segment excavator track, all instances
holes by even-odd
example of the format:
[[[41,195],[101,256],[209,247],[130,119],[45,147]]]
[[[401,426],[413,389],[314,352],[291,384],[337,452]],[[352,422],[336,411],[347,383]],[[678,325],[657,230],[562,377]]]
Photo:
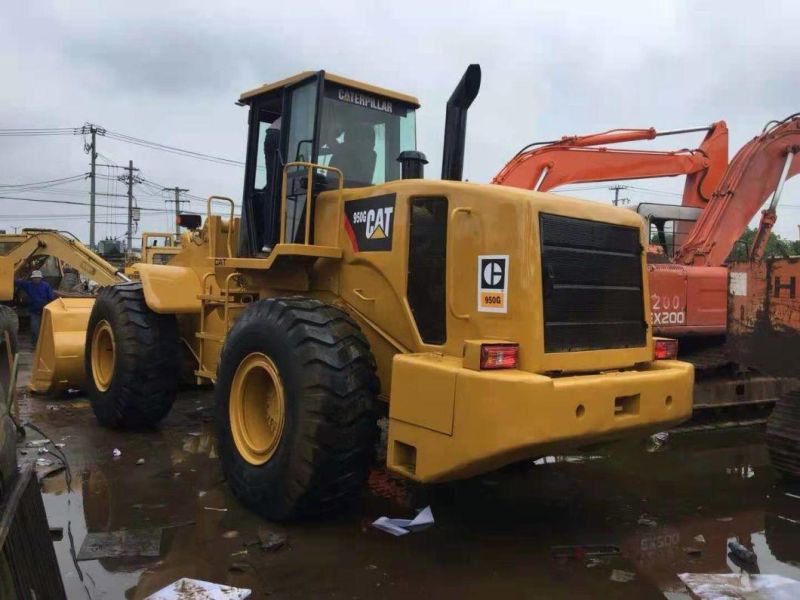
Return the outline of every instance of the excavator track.
[[[766,439],[773,465],[779,473],[786,477],[793,479],[800,478],[800,389],[781,395],[768,421]]]
[[[687,344],[685,351],[680,352],[679,358],[695,365],[695,383],[692,420],[680,427],[680,431],[704,430],[765,424],[780,396],[800,387],[800,381],[791,378],[768,376],[754,370],[744,368],[736,362],[726,344],[722,342],[715,344]]]

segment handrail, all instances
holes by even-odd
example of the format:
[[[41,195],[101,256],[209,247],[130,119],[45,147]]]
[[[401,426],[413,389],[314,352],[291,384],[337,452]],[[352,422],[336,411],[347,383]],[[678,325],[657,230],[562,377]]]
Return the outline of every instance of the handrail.
[[[291,167],[304,167],[307,169],[306,204],[306,213],[304,231],[304,244],[308,245],[310,237],[311,211],[313,184],[313,175],[316,170],[320,170],[331,171],[337,175],[338,181],[338,201],[339,209],[342,209],[343,189],[344,180],[343,173],[340,169],[334,167],[308,162],[297,161],[285,164],[283,168],[281,194],[281,216],[280,241],[285,243],[286,225],[286,213],[288,170]]]
[[[452,271],[446,275],[447,285],[447,300],[449,310],[453,317],[460,320],[469,320],[471,315],[457,313],[453,303],[456,296],[454,289],[454,275]],[[455,236],[452,235],[452,222],[457,214],[462,213],[469,215],[473,214],[473,209],[469,207],[456,207],[450,214],[448,226],[448,242],[447,257],[453,257],[453,241]],[[456,262],[448,258],[448,266],[452,265]]]
[[[235,214],[235,203],[231,198],[222,196],[213,195],[208,197],[207,202],[207,217],[211,216],[212,201],[215,200],[225,201],[230,203],[230,211],[227,243],[228,257],[233,257],[232,242],[233,223]]]

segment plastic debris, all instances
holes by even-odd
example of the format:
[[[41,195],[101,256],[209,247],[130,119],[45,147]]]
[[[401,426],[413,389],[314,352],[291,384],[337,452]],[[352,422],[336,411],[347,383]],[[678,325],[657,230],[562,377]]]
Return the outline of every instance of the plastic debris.
[[[275,551],[283,547],[287,540],[287,536],[286,535],[264,529],[259,529],[258,534],[261,549],[265,551]]]
[[[617,569],[613,569],[609,578],[612,581],[622,583],[626,583],[634,581],[637,575],[633,572],[622,570]]]
[[[699,543],[706,543],[706,541],[703,535],[701,533],[693,538],[694,540],[695,541]]]
[[[189,578],[181,578],[144,599],[147,600],[186,600],[190,599],[215,600],[244,600],[250,596],[252,591],[246,588],[240,588]]]
[[[608,556],[619,555],[621,552],[619,546],[608,544],[588,544],[586,545],[564,545],[551,547],[551,555],[555,558],[568,558],[581,560],[588,557]]]
[[[657,452],[665,448],[669,441],[669,432],[660,432],[650,436],[648,440],[647,448],[647,452],[654,453],[652,452]]]
[[[641,515],[637,522],[640,525],[651,527],[657,527],[658,523],[654,520],[650,518],[646,515]]]
[[[434,524],[434,518],[430,506],[428,506],[418,513],[414,519],[409,519],[389,518],[384,516],[377,519],[372,523],[373,527],[399,537],[415,531],[420,531],[428,528]]]
[[[757,557],[755,553],[736,541],[732,541],[727,544],[731,554],[735,557],[744,562],[751,564],[757,563]]]
[[[47,467],[52,466],[53,462],[53,461],[50,460],[45,458],[37,458],[36,461],[36,466],[43,467]]]
[[[750,600],[787,600],[800,597],[800,582],[778,575],[752,575],[745,573],[703,574],[685,573],[677,575],[699,600],[720,600],[742,598]]]
[[[734,519],[731,517],[720,517],[715,519],[719,522],[730,522]]]
[[[140,458],[136,461],[136,465],[141,465],[145,464],[145,460],[144,458]]]
[[[26,447],[31,448],[36,448],[46,446],[49,442],[49,440],[45,439],[39,439],[35,440],[32,440],[26,443]]]
[[[204,509],[207,510],[221,512],[227,512],[228,509],[226,508],[222,508],[205,506]]]
[[[229,530],[225,532],[224,532],[222,536],[223,538],[227,539],[231,539],[235,538],[239,536],[239,532],[236,530]]]
[[[114,448],[112,452],[112,456],[115,458],[119,458],[122,454],[121,450],[117,449],[119,448]]]

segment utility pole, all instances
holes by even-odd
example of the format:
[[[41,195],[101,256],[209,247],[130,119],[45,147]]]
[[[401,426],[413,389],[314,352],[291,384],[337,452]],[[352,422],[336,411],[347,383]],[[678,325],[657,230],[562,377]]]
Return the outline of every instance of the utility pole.
[[[96,138],[97,134],[105,136],[106,130],[91,123],[87,123],[82,127],[81,131],[84,135],[88,133],[91,137],[91,142],[84,145],[84,151],[90,154],[90,162],[91,166],[90,177],[90,231],[89,248],[95,249],[96,202],[96,161],[98,154],[96,144]]]
[[[627,198],[619,198],[619,192],[624,189],[627,189],[627,186],[620,185],[616,185],[609,188],[611,190],[615,192],[615,196],[612,202],[614,206],[618,206],[621,201],[623,204],[627,204],[631,201]]]
[[[181,192],[187,192],[190,190],[177,187],[171,188],[163,188],[163,191],[170,191],[174,192],[175,196],[174,200],[175,206],[175,231],[176,235],[180,235],[180,227],[178,222],[179,218],[180,210],[180,204],[183,202],[188,202],[188,200],[183,200],[179,197]]]
[[[95,224],[96,216],[95,212],[96,192],[96,160],[97,156],[96,145],[96,137],[97,129],[94,125],[90,125],[89,129],[91,136],[90,150],[91,164],[91,172],[90,176],[91,180],[90,186],[90,231],[89,248],[95,250]]]
[[[133,220],[133,184],[140,182],[134,178],[134,171],[139,171],[139,169],[134,168],[132,160],[129,160],[129,166],[126,168],[127,174],[121,178],[123,181],[127,180],[128,187],[128,191],[127,195],[128,199],[127,225],[127,229],[126,233],[127,237],[127,249],[128,253],[132,253]]]

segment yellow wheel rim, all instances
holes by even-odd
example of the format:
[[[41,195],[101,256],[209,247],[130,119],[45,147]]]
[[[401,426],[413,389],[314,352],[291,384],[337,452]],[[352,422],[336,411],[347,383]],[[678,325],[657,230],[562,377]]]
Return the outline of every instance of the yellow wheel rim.
[[[261,465],[267,462],[274,454],[280,441],[285,421],[285,400],[283,384],[273,361],[263,353],[251,353],[240,363],[233,378],[229,400],[229,417],[233,439],[240,456],[252,465]]]
[[[116,352],[113,331],[110,325],[106,320],[102,320],[96,326],[93,333],[91,355],[92,373],[95,385],[98,390],[105,392],[110,386],[113,377],[115,364],[115,356]]]

